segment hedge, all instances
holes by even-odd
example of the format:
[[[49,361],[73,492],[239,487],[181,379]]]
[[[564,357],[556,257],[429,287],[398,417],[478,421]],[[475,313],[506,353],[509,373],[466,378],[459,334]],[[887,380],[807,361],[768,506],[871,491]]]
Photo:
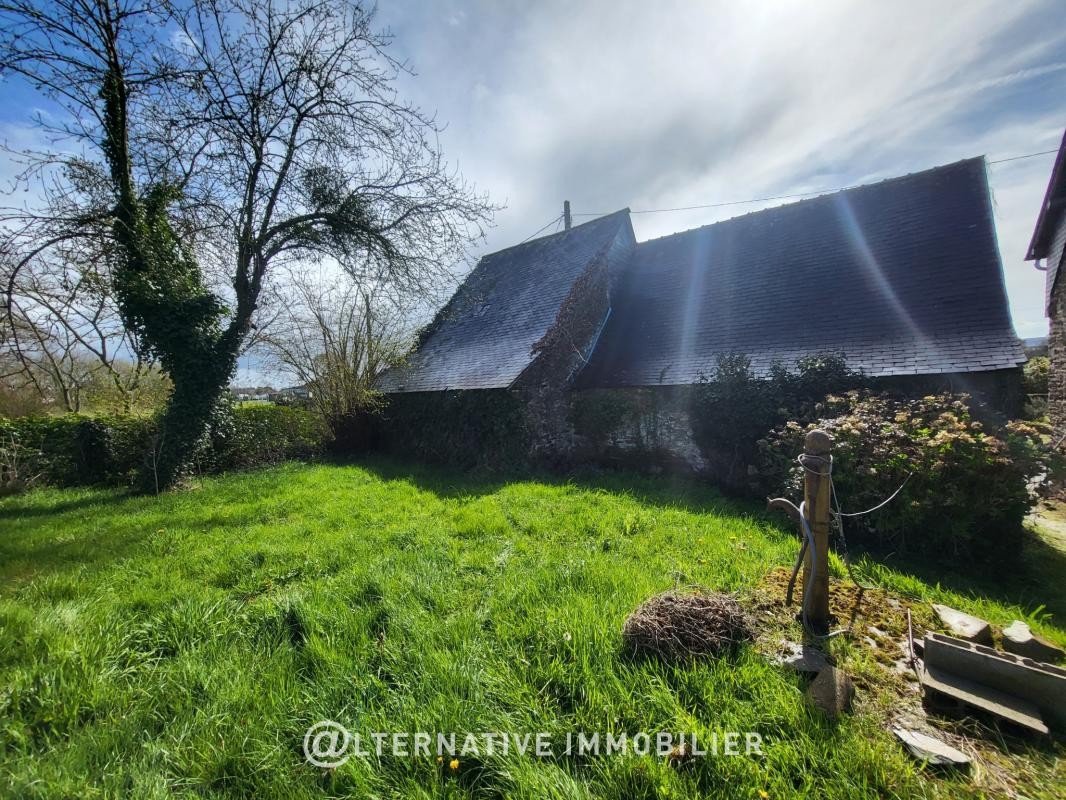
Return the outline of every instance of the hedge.
[[[0,451],[10,462],[12,450],[17,450],[20,479],[60,486],[93,485],[132,485],[136,475],[150,463],[157,430],[157,417],[115,416],[88,417],[83,415],[69,414],[58,416],[0,419]],[[316,415],[303,409],[264,405],[222,409],[213,421],[209,436],[197,460],[197,469],[204,473],[216,473],[228,470],[254,467],[292,459],[307,459],[319,454],[325,446],[328,431]]]

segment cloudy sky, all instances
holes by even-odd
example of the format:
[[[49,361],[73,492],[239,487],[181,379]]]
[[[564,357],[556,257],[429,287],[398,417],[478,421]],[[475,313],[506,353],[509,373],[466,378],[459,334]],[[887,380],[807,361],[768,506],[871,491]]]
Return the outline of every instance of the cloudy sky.
[[[636,211],[719,203],[832,189],[877,180],[981,155],[992,161],[1057,149],[1066,125],[1066,0],[785,1],[475,0],[380,0],[378,22],[395,36],[393,50],[418,73],[401,79],[401,93],[446,121],[443,149],[468,177],[506,206],[478,253],[511,246],[557,218],[569,198],[578,221],[627,206]],[[1023,259],[1055,156],[1049,154],[989,165],[1000,245],[1016,331],[1023,337],[1044,335],[1043,276]],[[766,201],[679,212],[634,214],[638,240],[684,230],[772,205]],[[26,122],[38,99],[10,84],[0,105],[0,136],[12,147],[31,145],[38,135]],[[13,166],[0,163],[0,178],[9,178]]]
[[[827,2],[679,2],[455,0],[382,1],[378,20],[395,35],[394,52],[408,59],[418,76],[403,81],[404,93],[448,123],[442,144],[466,175],[507,205],[485,245],[489,251],[514,244],[559,215],[565,198],[577,213],[668,208],[822,190],[890,177],[982,154],[993,160],[1056,149],[1066,127],[1066,2],[1046,2]],[[1043,276],[1023,259],[1053,162],[1052,154],[989,166],[1000,242],[1016,330],[1024,337],[1046,334],[1042,307]],[[637,214],[633,217],[638,240],[695,227],[770,205],[757,203],[685,212]]]

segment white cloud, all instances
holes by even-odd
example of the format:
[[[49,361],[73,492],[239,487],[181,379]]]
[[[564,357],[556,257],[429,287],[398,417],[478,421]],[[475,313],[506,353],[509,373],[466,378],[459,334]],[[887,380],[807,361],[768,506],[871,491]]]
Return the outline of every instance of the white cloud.
[[[450,123],[444,137],[446,150],[478,184],[509,203],[488,243],[491,249],[512,245],[561,212],[564,197],[579,211],[672,207],[831,188],[906,173],[976,155],[1004,157],[1056,147],[1066,121],[1065,13],[1056,2],[879,3],[824,2],[696,3],[688,2],[480,3],[442,0],[383,8],[382,18],[397,34],[396,48],[422,73],[403,88]],[[1041,275],[1021,261],[1050,170],[1050,156],[990,168],[1007,282],[1019,334],[1043,333]],[[754,205],[635,217],[639,239],[705,224],[760,207]]]

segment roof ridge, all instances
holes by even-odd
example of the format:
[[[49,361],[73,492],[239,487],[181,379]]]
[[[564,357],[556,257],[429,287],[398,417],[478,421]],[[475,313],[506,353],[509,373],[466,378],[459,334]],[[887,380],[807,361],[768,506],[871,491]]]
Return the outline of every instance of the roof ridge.
[[[684,230],[677,231],[637,242],[637,246],[689,234],[758,215],[811,204],[849,193],[860,192],[883,187],[887,184],[899,183],[923,176],[974,162],[985,162],[986,155],[960,159],[960,160],[901,175],[885,178],[867,183],[857,184],[825,192],[817,195],[748,212]]]
[[[559,231],[551,234],[530,239],[483,255],[480,260],[536,243],[541,243],[547,240],[557,237],[562,237],[590,224],[600,222],[611,217],[618,216],[625,214],[627,216],[631,213],[629,207],[625,207],[616,211],[588,220],[572,227],[568,230]]]

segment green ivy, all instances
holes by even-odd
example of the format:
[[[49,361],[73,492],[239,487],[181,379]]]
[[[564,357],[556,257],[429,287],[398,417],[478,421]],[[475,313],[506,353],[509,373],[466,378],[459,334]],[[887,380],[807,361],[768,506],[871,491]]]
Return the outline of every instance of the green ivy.
[[[372,448],[434,462],[455,464],[464,467],[510,468],[528,463],[531,441],[524,414],[524,404],[518,396],[506,390],[479,390],[389,394],[380,408],[363,414],[353,415],[338,426],[337,446],[340,451],[347,452]]]
[[[575,433],[599,444],[604,443],[612,434],[626,423],[639,418],[648,408],[648,404],[637,390],[591,389],[573,394],[570,411]]]
[[[791,370],[780,364],[772,365],[767,376],[759,376],[752,370],[750,358],[742,354],[727,354],[719,357],[713,376],[702,376],[695,388],[692,418],[694,440],[722,482],[733,489],[743,489],[747,481],[747,467],[754,462],[757,452],[756,442],[772,427],[787,418],[802,413],[829,391],[838,391],[858,385],[862,380],[862,375],[848,369],[844,356],[829,354],[800,358]]]

